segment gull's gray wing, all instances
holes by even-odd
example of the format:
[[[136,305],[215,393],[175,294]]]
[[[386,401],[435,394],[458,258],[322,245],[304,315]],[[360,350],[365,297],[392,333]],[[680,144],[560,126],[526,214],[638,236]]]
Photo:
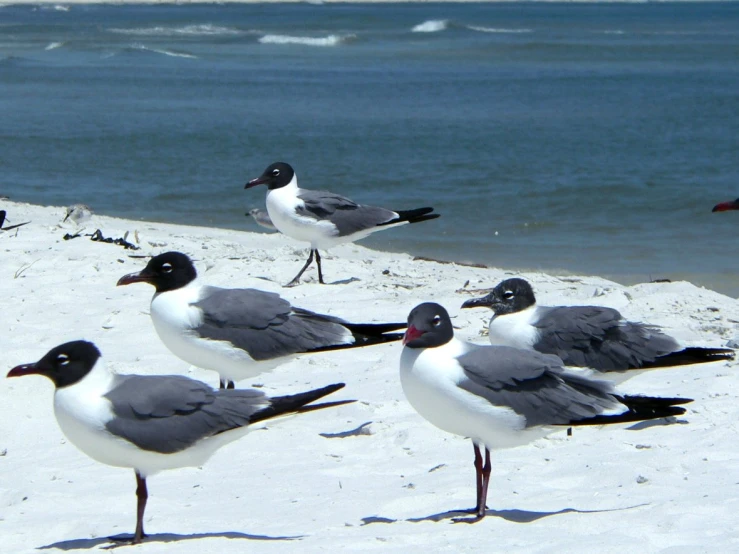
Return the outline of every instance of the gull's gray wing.
[[[360,205],[345,197],[326,191],[301,190],[297,197],[304,202],[304,206],[296,207],[296,212],[301,215],[311,217],[318,220],[328,220],[336,226],[338,232],[337,236],[345,236],[386,223],[398,217],[397,213],[387,209],[373,206]]]
[[[486,399],[493,405],[511,408],[526,419],[526,426],[563,424],[595,416],[620,404],[613,396],[613,386],[608,382],[595,380],[565,371],[559,357],[505,346],[480,346],[457,358],[467,378],[458,384],[461,388]]]
[[[675,340],[659,331],[656,327],[625,321],[617,310],[605,307],[587,306],[540,307],[537,313],[539,320],[534,324],[539,332],[539,338],[533,347],[538,351],[557,355],[569,366],[588,367],[601,371],[621,371],[631,368],[638,368],[660,356],[679,349],[679,345]]]
[[[115,417],[106,424],[106,429],[111,433],[125,439],[144,450],[167,454],[183,450],[200,440],[225,431],[248,425],[252,415],[268,406],[270,402],[264,394],[255,390],[232,389],[215,391],[203,383],[181,376],[158,376],[120,375],[116,386],[104,396],[110,403]]]
[[[238,348],[245,350],[254,359],[260,361],[342,344],[352,344],[354,340],[352,334],[343,324],[342,320],[293,307],[277,294],[251,289],[225,289],[214,287],[204,287],[204,293],[194,305],[203,311],[203,322],[193,329],[200,337],[211,340],[226,341]]]

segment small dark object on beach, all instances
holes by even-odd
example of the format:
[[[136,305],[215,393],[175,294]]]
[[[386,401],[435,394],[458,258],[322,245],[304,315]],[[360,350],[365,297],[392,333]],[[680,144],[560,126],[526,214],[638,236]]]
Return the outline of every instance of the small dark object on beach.
[[[4,225],[6,218],[7,212],[4,210],[0,210],[0,230],[5,231],[14,229],[20,227],[29,223],[30,222],[26,222],[5,227],[2,226]]]
[[[669,283],[673,282],[669,279],[663,278],[659,279],[653,279],[649,282],[652,283]]]
[[[97,242],[102,242],[120,245],[126,249],[135,250],[139,250],[139,247],[129,242],[124,238],[106,238],[98,228],[94,233],[83,235],[91,237],[90,240]],[[79,233],[73,234],[66,233],[63,237],[64,240],[69,240],[83,236]]]

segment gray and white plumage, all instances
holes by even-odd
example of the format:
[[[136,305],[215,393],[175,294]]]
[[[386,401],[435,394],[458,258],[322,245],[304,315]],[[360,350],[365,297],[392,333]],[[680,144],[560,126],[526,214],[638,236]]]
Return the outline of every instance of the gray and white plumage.
[[[253,208],[247,212],[247,215],[251,216],[256,223],[261,226],[268,229],[273,230],[277,230],[269,216],[268,211],[257,208]]]
[[[498,284],[487,296],[465,302],[462,308],[489,307],[495,312],[489,323],[489,341],[495,345],[505,345],[557,355],[569,366],[587,367],[606,374],[614,380],[620,381],[638,374],[633,370],[731,359],[735,356],[731,349],[694,347],[684,348],[673,338],[665,334],[656,326],[625,320],[619,312],[613,308],[596,306],[541,306],[537,304],[531,284],[522,279],[513,277]]]
[[[395,211],[380,207],[359,204],[347,198],[329,191],[318,191],[299,188],[296,174],[291,166],[283,162],[278,162],[269,166],[260,177],[250,180],[244,187],[249,188],[260,185],[267,185],[266,207],[274,226],[283,234],[299,241],[308,242],[311,250],[308,260],[298,274],[287,286],[294,286],[297,282],[316,256],[320,284],[324,284],[318,249],[328,249],[337,245],[357,241],[375,232],[400,225],[425,221],[439,217],[430,207],[404,211]]]
[[[94,344],[84,341],[74,341],[55,347],[37,362],[14,367],[8,374],[8,378],[35,374],[47,377],[55,384],[54,411],[58,424],[69,441],[91,458],[111,466],[132,468],[136,473],[138,505],[136,531],[132,542],[140,542],[144,537],[143,518],[147,497],[146,478],[162,470],[202,465],[220,448],[246,434],[250,428],[274,417],[337,405],[345,402],[306,406],[310,403],[342,388],[342,383],[290,396],[270,398],[257,390],[213,390],[204,383],[181,376],[166,375],[162,376],[121,375],[112,372],[99,362],[100,353]]]
[[[198,281],[195,267],[186,255],[178,252],[168,252],[154,257],[141,272],[124,276],[117,285],[145,282],[154,285],[155,293],[151,302],[150,314],[157,333],[165,345],[176,355],[192,365],[219,372],[222,381],[238,381],[272,369],[303,353],[372,345],[400,339],[402,335],[389,332],[405,328],[405,323],[355,324],[330,316],[295,307],[277,294],[253,289],[227,289],[202,284]]]
[[[84,204],[74,204],[66,208],[65,216],[62,222],[70,221],[74,222],[76,226],[82,226],[92,218],[93,212],[91,208]]]
[[[472,440],[475,452],[475,463],[478,488],[474,522],[483,518],[490,471],[489,450],[523,445],[555,431],[560,426],[629,422],[683,414],[684,409],[674,405],[691,401],[686,399],[620,396],[615,390],[612,383],[569,371],[556,356],[511,347],[474,345],[455,338],[449,315],[443,307],[434,303],[423,303],[410,312],[400,363],[400,377],[403,390],[409,402],[418,413],[440,429]],[[486,461],[483,466],[481,449],[485,450]]]

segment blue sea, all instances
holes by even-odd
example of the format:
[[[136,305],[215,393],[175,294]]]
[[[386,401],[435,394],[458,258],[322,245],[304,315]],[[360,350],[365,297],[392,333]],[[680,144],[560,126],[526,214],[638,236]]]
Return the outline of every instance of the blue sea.
[[[603,275],[624,283],[682,278],[739,297],[739,212],[711,213],[713,204],[739,196],[739,3],[694,3],[551,3],[83,5],[4,6],[0,8],[0,194],[15,200],[45,205],[89,204],[97,213],[131,218],[259,231],[245,211],[264,206],[264,189],[244,190],[243,185],[274,161],[290,162],[304,188],[325,188],[360,201],[400,210],[430,205],[443,215],[438,220],[379,233],[361,243],[374,248],[506,268]]]

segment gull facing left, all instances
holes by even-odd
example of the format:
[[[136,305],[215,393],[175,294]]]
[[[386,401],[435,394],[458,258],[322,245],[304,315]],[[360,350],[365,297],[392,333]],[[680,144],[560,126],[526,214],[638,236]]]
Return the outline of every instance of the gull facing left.
[[[246,189],[261,185],[268,186],[266,201],[268,214],[275,228],[283,234],[296,240],[310,243],[310,253],[307,261],[296,277],[285,286],[296,286],[315,256],[320,284],[324,284],[319,249],[327,249],[340,244],[355,242],[375,232],[410,223],[416,223],[438,218],[431,207],[402,211],[395,211],[381,207],[359,204],[347,198],[329,191],[303,189],[299,187],[296,173],[288,163],[277,162],[267,167],[260,177],[251,180],[245,185]]]
[[[204,383],[182,376],[172,375],[152,376],[115,374],[97,362],[101,355],[93,342],[73,341],[53,348],[38,362],[17,366],[8,373],[8,378],[35,374],[47,377],[55,384],[54,409],[58,424],[69,441],[91,458],[108,465],[134,469],[137,483],[137,517],[133,543],[140,543],[145,536],[143,518],[148,495],[146,478],[162,470],[203,465],[217,449],[245,435],[253,424],[292,413],[301,413],[347,403],[352,401],[341,401],[310,406],[306,405],[344,387],[341,383],[294,395],[269,398],[258,390],[214,390]]]
[[[526,444],[557,430],[556,426],[589,425],[630,422],[681,415],[686,409],[674,405],[692,402],[688,399],[618,395],[610,382],[598,380],[568,371],[557,356],[509,347],[476,345],[455,339],[449,313],[437,303],[423,303],[410,312],[400,363],[401,384],[408,401],[419,414],[440,429],[472,440],[474,449],[474,465],[476,473],[477,504],[473,511],[474,517],[455,520],[471,523],[481,520],[486,514],[486,500],[490,476],[490,449],[513,447]],[[485,451],[484,465],[481,449]]]
[[[403,334],[389,332],[405,328],[405,323],[381,323],[373,324],[351,323],[336,317],[321,314],[295,307],[277,294],[254,289],[229,289],[205,285],[198,281],[196,269],[188,256],[179,252],[169,252],[153,257],[142,271],[121,277],[117,284],[124,285],[140,282],[149,283],[156,288],[151,301],[150,316],[159,337],[172,353],[192,365],[219,372],[222,387],[233,387],[233,382],[273,369],[299,354],[368,346],[401,339]]]

